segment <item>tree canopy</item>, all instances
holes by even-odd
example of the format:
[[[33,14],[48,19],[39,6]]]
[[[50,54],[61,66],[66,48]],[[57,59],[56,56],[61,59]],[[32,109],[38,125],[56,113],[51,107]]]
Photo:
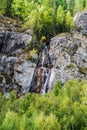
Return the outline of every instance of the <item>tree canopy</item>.
[[[36,94],[31,94],[29,93],[25,95],[25,96],[18,99],[16,97],[13,91],[12,93],[11,93],[9,98],[6,98],[5,95],[1,95],[0,93],[0,130],[86,130],[87,128],[87,81],[82,81],[80,82],[76,79],[72,80],[70,80],[66,82],[64,86],[61,85],[61,82],[58,81],[53,90],[50,92],[44,95],[44,96]]]
[[[49,38],[54,35],[58,33],[66,31],[70,31],[71,30],[73,26],[72,25],[73,23],[72,18],[75,14],[77,11],[81,11],[87,7],[87,0],[42,0],[7,0],[0,0],[0,9],[2,13],[8,16],[14,17],[15,15],[17,18],[19,23],[19,21],[21,21],[23,22],[25,27],[33,29],[33,30],[36,35],[38,40],[40,40],[43,35],[45,35],[45,37]]]

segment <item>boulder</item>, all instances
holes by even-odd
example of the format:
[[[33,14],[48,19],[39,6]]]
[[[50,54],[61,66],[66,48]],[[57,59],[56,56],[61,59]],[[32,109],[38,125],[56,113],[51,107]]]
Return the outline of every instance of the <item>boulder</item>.
[[[24,61],[21,65],[17,65],[16,63],[15,70],[14,79],[16,84],[20,84],[18,85],[22,87],[21,91],[24,95],[27,91],[28,93],[31,85],[31,84],[34,72],[35,68],[36,65],[33,63],[29,61]]]
[[[13,32],[7,31],[3,31],[5,32],[0,32],[0,51],[5,54],[11,54],[16,53],[17,55],[17,51],[16,51],[17,49],[19,53],[19,49],[20,50],[26,47],[30,42],[32,38],[32,36],[28,34],[24,33]]]

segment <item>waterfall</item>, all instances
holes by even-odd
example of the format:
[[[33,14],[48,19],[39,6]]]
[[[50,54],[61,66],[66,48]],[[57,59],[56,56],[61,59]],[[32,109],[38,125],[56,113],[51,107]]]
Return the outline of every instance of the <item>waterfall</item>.
[[[46,79],[42,87],[41,94],[45,95],[44,94],[46,93],[48,85],[49,85],[50,76],[50,72],[45,74],[46,78]]]
[[[51,62],[51,58],[50,58],[48,45],[45,45],[42,50],[42,51],[39,52],[38,58],[37,65],[35,69],[34,75],[31,83],[30,92],[42,93],[40,94],[44,95],[47,91],[50,79],[51,71],[52,63]]]
[[[41,67],[43,68],[42,72],[42,81],[41,94],[43,94],[44,95],[49,84],[50,74],[50,66],[49,65],[50,63],[49,59],[50,61],[49,56],[49,51],[47,45],[45,45],[45,46],[42,53],[42,60],[45,65]]]

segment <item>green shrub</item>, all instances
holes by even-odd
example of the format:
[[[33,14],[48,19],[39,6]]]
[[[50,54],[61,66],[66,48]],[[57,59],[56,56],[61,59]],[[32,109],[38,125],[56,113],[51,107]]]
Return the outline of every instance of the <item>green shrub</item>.
[[[60,81],[57,81],[56,85],[54,87],[53,91],[56,97],[58,95],[60,88],[61,90],[62,85]]]

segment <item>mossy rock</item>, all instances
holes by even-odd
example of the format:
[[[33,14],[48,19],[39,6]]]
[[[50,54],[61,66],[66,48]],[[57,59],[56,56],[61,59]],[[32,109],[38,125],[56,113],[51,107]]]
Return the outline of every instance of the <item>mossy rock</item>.
[[[80,26],[76,27],[77,31],[79,31],[79,32],[83,29],[81,28],[83,27]]]
[[[60,37],[61,36],[65,36],[70,34],[66,32],[62,32],[64,33],[60,33],[57,35],[55,35]]]
[[[67,68],[73,68],[75,66],[73,64],[69,64],[68,63]]]
[[[84,68],[80,66],[78,66],[79,71],[84,74],[87,74],[87,68]]]

